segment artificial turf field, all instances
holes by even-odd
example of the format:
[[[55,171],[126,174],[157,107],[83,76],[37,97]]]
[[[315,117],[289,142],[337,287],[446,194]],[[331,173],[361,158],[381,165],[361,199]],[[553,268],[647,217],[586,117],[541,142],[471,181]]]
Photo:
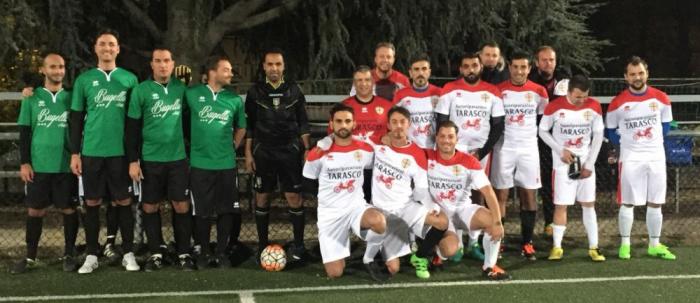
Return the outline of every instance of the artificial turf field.
[[[466,259],[458,264],[447,264],[443,270],[433,272],[430,280],[417,280],[409,264],[403,264],[402,271],[385,284],[373,283],[358,261],[350,261],[344,277],[336,280],[327,279],[319,262],[272,273],[261,270],[250,260],[235,268],[202,270],[193,272],[182,272],[174,268],[168,268],[155,272],[126,273],[122,268],[103,265],[93,274],[62,273],[59,263],[51,264],[22,275],[9,275],[5,267],[0,275],[0,302],[49,300],[53,301],[122,302],[339,302],[455,302],[459,301],[528,302],[700,302],[700,246],[673,248],[678,257],[677,261],[666,261],[645,256],[645,248],[633,247],[633,260],[619,261],[612,251],[606,251],[609,260],[603,263],[591,263],[584,249],[569,249],[565,251],[565,259],[558,262],[546,261],[546,252],[539,251],[539,261],[525,261],[514,252],[506,254],[501,262],[514,278],[509,282],[487,282],[480,277],[480,262]]]

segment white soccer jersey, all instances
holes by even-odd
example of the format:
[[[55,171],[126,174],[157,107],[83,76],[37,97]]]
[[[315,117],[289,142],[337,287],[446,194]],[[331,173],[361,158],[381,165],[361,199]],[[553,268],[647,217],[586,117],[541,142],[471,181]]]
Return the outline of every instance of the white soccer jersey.
[[[497,87],[484,81],[480,81],[475,85],[471,85],[465,82],[463,77],[454,81],[447,83],[443,88],[437,105],[435,111],[440,114],[449,115],[449,119],[457,124],[460,128],[458,136],[458,143],[462,145],[466,145],[469,150],[478,148],[482,148],[487,141],[490,129],[490,118],[503,116],[505,115],[500,92]]]
[[[490,184],[488,178],[481,167],[479,160],[472,156],[458,151],[451,159],[445,160],[441,158],[438,151],[432,150],[427,150],[428,166],[428,179],[429,191],[433,201],[448,211],[452,211],[461,206],[470,203],[470,196],[472,188],[478,189]]]
[[[505,115],[505,125],[504,132],[503,147],[509,148],[524,147],[537,147],[537,115],[542,115],[549,99],[545,88],[533,82],[528,80],[525,84],[518,86],[509,81],[502,82],[498,87],[501,91]]]
[[[310,179],[318,179],[319,184],[318,195],[319,221],[324,215],[332,216],[338,213],[345,213],[349,204],[358,201],[364,202],[364,195],[362,189],[364,179],[363,170],[372,168],[373,159],[373,150],[370,145],[358,140],[353,140],[349,146],[341,146],[334,144],[325,152],[316,147],[309,152],[303,170],[303,176]]]
[[[434,109],[437,104],[440,94],[441,88],[430,84],[426,90],[422,91],[417,91],[412,87],[400,89],[395,95],[393,102],[398,106],[406,108],[410,113],[411,122],[408,134],[410,140],[416,143],[419,147],[424,149],[433,148],[435,143],[435,139],[436,117]]]
[[[372,204],[382,209],[391,211],[403,208],[409,203],[413,203],[412,194],[416,191],[427,193],[428,189],[426,170],[427,163],[424,151],[418,147],[415,143],[411,142],[408,146],[399,148],[378,144],[374,146],[375,158],[373,169],[372,192]]]
[[[607,128],[617,128],[620,135],[620,161],[646,161],[652,159],[665,159],[663,140],[662,123],[672,122],[671,102],[667,95],[661,91],[649,86],[644,93],[637,95],[626,89],[612,100],[607,112],[606,123]]]
[[[602,110],[599,102],[592,98],[586,99],[581,107],[577,107],[570,103],[566,97],[559,97],[547,105],[540,123],[539,128],[545,131],[551,130],[552,136],[557,144],[563,148],[567,149],[576,155],[580,157],[582,162],[586,160],[590,151],[592,136],[592,132],[602,132],[604,128],[602,114]],[[561,151],[552,150],[553,160],[554,167],[565,166],[569,164],[562,162],[559,155]]]

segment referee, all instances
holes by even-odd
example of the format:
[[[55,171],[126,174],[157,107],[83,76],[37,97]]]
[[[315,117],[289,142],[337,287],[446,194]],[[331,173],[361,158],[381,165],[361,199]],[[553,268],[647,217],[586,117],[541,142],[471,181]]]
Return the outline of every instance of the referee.
[[[268,244],[269,213],[270,209],[268,198],[270,193],[274,191],[279,180],[281,184],[281,189],[289,205],[289,216],[293,227],[294,243],[290,250],[293,260],[302,260],[305,251],[303,239],[305,220],[303,205],[300,192],[302,187],[302,163],[310,147],[309,142],[310,130],[305,105],[305,98],[299,86],[292,82],[284,79],[284,58],[281,50],[273,49],[264,54],[263,68],[265,73],[265,80],[254,84],[247,93],[245,105],[248,124],[245,152],[246,171],[255,173],[256,206],[255,215],[259,242],[258,255]]]

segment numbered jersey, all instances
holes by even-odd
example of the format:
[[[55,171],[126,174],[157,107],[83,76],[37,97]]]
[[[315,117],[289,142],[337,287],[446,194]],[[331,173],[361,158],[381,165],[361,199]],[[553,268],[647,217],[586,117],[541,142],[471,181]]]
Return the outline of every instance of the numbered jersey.
[[[513,148],[525,146],[537,146],[537,116],[542,115],[549,99],[545,88],[529,80],[522,85],[518,86],[509,81],[502,82],[498,87],[501,91],[505,115],[505,125],[503,143],[503,147],[509,148]]]
[[[375,158],[372,177],[372,201],[375,206],[387,210],[392,210],[401,209],[409,203],[415,203],[412,198],[413,191],[427,191],[428,189],[426,170],[427,166],[425,152],[412,142],[408,145],[400,148],[380,144],[374,145]],[[376,142],[379,142],[376,136],[371,138]]]
[[[617,128],[620,136],[621,153],[620,160],[648,161],[650,159],[665,159],[662,124],[673,120],[670,100],[666,94],[659,90],[649,86],[643,94],[634,94],[628,88],[614,98],[608,108],[606,123],[606,128]]]
[[[449,160],[445,160],[441,158],[438,151],[432,150],[427,150],[428,168],[428,177],[429,191],[433,201],[440,205],[444,209],[452,211],[462,205],[470,203],[470,195],[472,188],[478,189],[491,184],[488,179],[481,166],[479,160],[468,154],[457,151],[455,155]]]
[[[309,152],[303,170],[304,177],[311,179],[317,179],[319,183],[318,192],[318,199],[319,217],[347,212],[346,207],[357,201],[364,201],[363,186],[364,178],[363,174],[365,169],[371,169],[373,162],[373,147],[363,141],[353,140],[349,146],[341,146],[334,144],[326,151],[315,148]]]
[[[547,105],[543,116],[540,122],[539,128],[546,131],[551,130],[555,142],[560,146],[567,149],[579,157],[584,161],[587,159],[590,148],[593,132],[601,132],[604,128],[602,114],[602,110],[599,102],[592,98],[586,99],[580,107],[576,107],[567,100],[567,97],[559,97]],[[562,162],[558,154],[560,151],[552,151],[554,167],[567,166],[567,164]]]
[[[425,90],[419,91],[411,87],[402,89],[395,94],[394,98],[394,102],[397,106],[401,106],[407,109],[410,113],[411,122],[408,135],[410,140],[414,142],[420,147],[424,149],[432,149],[435,144],[435,138],[436,122],[435,107],[439,99],[441,88],[430,84]]]
[[[461,78],[460,79],[447,83],[443,88],[437,105],[435,110],[437,114],[449,115],[449,119],[457,124],[460,128],[458,135],[458,144],[469,149],[482,148],[487,141],[490,128],[490,118],[504,116],[504,110],[500,92],[497,87],[484,81],[480,81],[475,85],[470,85]]]

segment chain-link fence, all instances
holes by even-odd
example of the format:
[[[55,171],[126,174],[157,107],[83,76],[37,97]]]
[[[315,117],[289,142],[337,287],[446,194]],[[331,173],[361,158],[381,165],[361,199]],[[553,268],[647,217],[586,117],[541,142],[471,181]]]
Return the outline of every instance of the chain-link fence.
[[[700,230],[695,228],[700,219],[700,184],[695,177],[700,175],[700,151],[694,144],[700,134],[700,79],[653,79],[651,83],[670,94],[673,102],[675,95],[685,95],[686,101],[673,104],[675,120],[682,122],[669,141],[675,141],[674,149],[691,162],[678,161],[668,165],[668,187],[666,204],[663,209],[664,217],[663,240],[672,244],[689,243],[700,243]],[[19,165],[17,128],[11,123],[16,121],[19,100],[0,100],[0,169],[0,258],[16,258],[24,253],[26,208],[23,203],[24,187],[17,174]],[[617,183],[616,166],[608,163],[608,148],[605,143],[596,164],[597,184],[597,209],[601,242],[603,246],[615,244],[618,239],[616,189]],[[59,211],[51,208],[44,222],[44,230],[40,244],[40,256],[59,257],[63,246],[62,219]],[[240,240],[247,243],[255,243],[257,239],[251,201],[252,197],[249,175],[242,171],[243,166],[239,164],[241,201],[243,220]],[[291,227],[287,219],[286,202],[278,196],[272,199],[270,237],[272,241],[284,242],[292,238]],[[349,91],[350,79],[337,80],[300,82],[308,95],[344,95]],[[585,233],[581,219],[581,207],[570,207],[566,241],[585,242]],[[307,214],[306,237],[311,242],[316,241],[316,199],[311,193],[303,195]],[[309,116],[317,125],[317,136],[324,132],[323,122],[327,121],[327,114],[332,102],[341,100],[330,100],[326,103],[308,103]],[[594,79],[594,96],[612,96],[625,87],[622,79]],[[510,198],[506,223],[506,233],[519,239],[520,228],[518,212],[519,203]],[[644,223],[644,208],[637,208],[633,236],[633,242],[646,241],[646,227]],[[171,222],[172,208],[168,205],[163,205],[163,229],[166,242],[173,241]],[[537,234],[541,233],[543,228],[541,206],[538,212]],[[146,239],[141,229],[137,228],[136,243],[143,243]],[[236,84],[235,90],[245,93],[247,84]],[[80,229],[78,243],[84,243],[84,231]],[[435,83],[440,84],[450,79],[440,77]],[[543,155],[543,161],[551,161],[551,155]],[[105,241],[104,223],[100,240]]]

